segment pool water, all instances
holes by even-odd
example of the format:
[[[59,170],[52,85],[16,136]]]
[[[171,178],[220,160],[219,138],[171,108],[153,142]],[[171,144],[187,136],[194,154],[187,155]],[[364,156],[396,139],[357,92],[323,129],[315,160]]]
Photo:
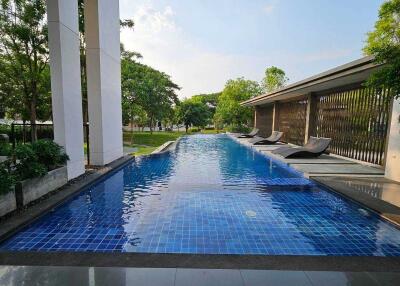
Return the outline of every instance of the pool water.
[[[192,135],[180,140],[176,151],[161,155],[138,158],[93,187],[81,193],[59,207],[34,222],[0,245],[0,250],[17,251],[65,251],[110,252],[179,253],[220,254],[305,255],[369,256],[400,256],[400,230],[362,207],[322,188],[289,167],[238,143],[226,135]]]

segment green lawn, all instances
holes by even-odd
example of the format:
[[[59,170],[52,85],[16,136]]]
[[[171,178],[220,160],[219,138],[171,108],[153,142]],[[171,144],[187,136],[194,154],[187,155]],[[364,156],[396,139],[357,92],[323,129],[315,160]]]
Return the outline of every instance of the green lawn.
[[[185,134],[184,132],[153,132],[153,135],[149,132],[124,132],[123,136],[124,140],[124,144],[129,145],[131,145],[131,141],[133,146],[134,145],[141,145],[153,147],[158,147],[168,141],[174,141],[181,136]]]
[[[124,145],[127,146],[138,148],[138,152],[133,153],[138,156],[141,155],[146,155],[152,153],[156,149],[163,144],[168,141],[174,141],[186,133],[182,132],[153,132],[153,135],[149,132],[123,132]]]
[[[153,135],[149,132],[138,132],[124,132],[123,137],[124,145],[126,146],[138,148],[138,151],[133,154],[138,155],[144,155],[149,154],[155,150],[155,149],[163,144],[168,141],[176,141],[180,137],[187,134],[183,131],[179,132],[153,132]],[[219,132],[212,130],[204,130],[200,133],[207,134],[214,134]],[[189,135],[194,133],[188,133]]]
[[[146,146],[138,145],[134,145],[131,147],[135,147],[139,149],[135,152],[134,151],[134,155],[138,156],[142,155],[146,155],[151,154],[155,149],[156,151],[157,147]]]

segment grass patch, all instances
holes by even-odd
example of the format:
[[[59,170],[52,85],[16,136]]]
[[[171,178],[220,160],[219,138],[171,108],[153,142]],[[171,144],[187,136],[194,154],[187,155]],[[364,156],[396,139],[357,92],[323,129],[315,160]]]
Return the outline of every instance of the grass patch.
[[[134,145],[132,147],[138,148],[136,152],[132,153],[137,156],[143,155],[147,155],[152,153],[153,151],[157,149],[157,147],[148,146]]]
[[[184,135],[197,134],[195,133],[190,133],[186,134],[184,131],[176,132],[178,131],[172,132],[153,132],[153,135],[149,132],[140,132],[137,131],[133,132],[124,132],[123,137],[124,145],[131,147],[138,148],[138,150],[132,154],[139,156],[140,155],[146,155],[151,153],[158,147],[169,141],[176,141],[180,137]],[[216,134],[222,131],[210,130],[203,130],[198,133],[205,134]]]
[[[168,141],[174,141],[186,133],[182,132],[153,132],[153,135],[149,132],[124,132],[123,136],[125,144],[133,147],[137,147],[139,145],[151,147],[158,147]]]
[[[201,134],[216,134],[222,133],[226,132],[222,130],[217,130],[213,129],[211,130],[203,130],[202,129]]]

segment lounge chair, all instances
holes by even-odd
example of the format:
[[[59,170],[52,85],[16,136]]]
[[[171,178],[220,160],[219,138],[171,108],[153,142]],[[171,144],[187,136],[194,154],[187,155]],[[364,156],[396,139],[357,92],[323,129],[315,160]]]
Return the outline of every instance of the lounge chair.
[[[283,132],[275,131],[274,130],[270,136],[266,138],[260,137],[257,136],[250,140],[248,142],[254,145],[272,145],[278,142],[281,138],[283,134]]]
[[[237,137],[238,138],[252,138],[256,136],[258,134],[259,130],[260,129],[254,128],[250,133],[246,134],[242,134]]]
[[[310,137],[309,142],[302,147],[282,147],[272,151],[273,154],[279,155],[285,158],[313,158],[318,157],[322,154],[328,149],[331,139],[329,138],[324,138]]]

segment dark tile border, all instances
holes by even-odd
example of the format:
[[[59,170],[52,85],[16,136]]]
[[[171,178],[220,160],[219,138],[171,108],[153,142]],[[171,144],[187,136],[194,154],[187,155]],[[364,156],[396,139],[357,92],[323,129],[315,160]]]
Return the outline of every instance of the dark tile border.
[[[359,272],[363,271],[384,272],[400,272],[400,258],[394,257],[360,257],[316,256],[273,256],[251,255],[201,255],[179,254],[111,253],[55,252],[0,252],[0,265],[50,266],[75,266],[98,267],[129,267],[152,268],[184,268],[229,269],[257,269],[280,270],[323,271],[346,271]]]
[[[3,241],[14,234],[33,221],[39,218],[74,196],[92,186],[118,170],[135,159],[131,156],[125,156],[119,159],[88,175],[83,175],[81,179],[79,179],[75,182],[70,183],[62,187],[46,199],[34,205],[19,213],[12,214],[9,218],[4,219],[0,224],[0,242]]]

